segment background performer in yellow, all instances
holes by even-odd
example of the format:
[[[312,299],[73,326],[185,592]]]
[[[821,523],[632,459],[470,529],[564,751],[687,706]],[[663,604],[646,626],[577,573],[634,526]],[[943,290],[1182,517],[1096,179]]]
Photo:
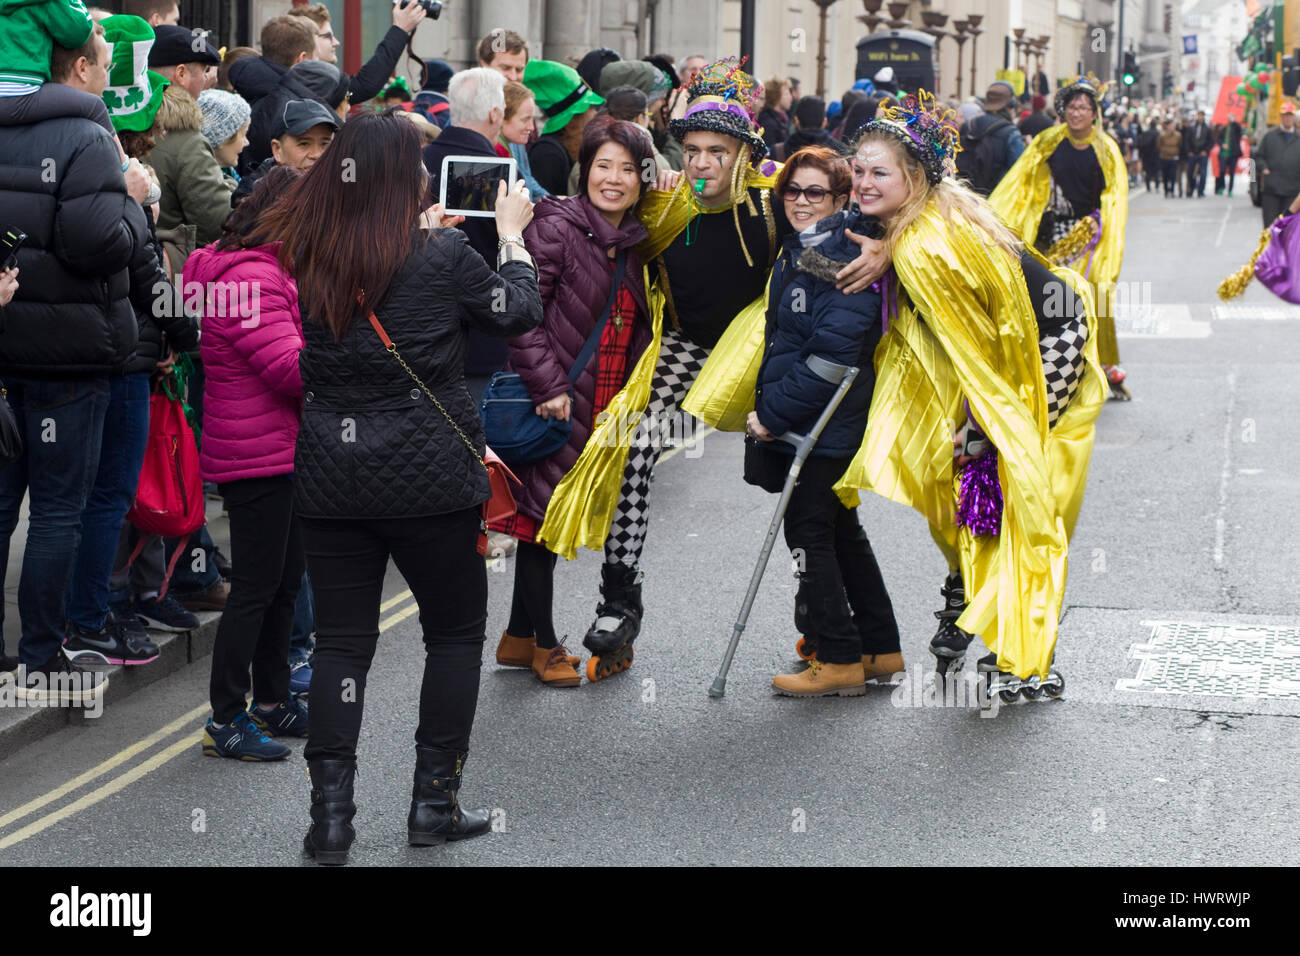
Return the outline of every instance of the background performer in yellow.
[[[1131,397],[1120,365],[1114,321],[1114,289],[1122,264],[1127,212],[1128,172],[1121,151],[1113,139],[1103,131],[1100,120],[1106,87],[1089,74],[1060,89],[1055,96],[1055,111],[1065,121],[1038,134],[988,199],[1001,218],[1027,243],[1035,246],[1053,266],[1067,266],[1089,280],[1093,289],[1097,313],[1096,338],[1099,359],[1107,375],[1112,397],[1126,400]]]

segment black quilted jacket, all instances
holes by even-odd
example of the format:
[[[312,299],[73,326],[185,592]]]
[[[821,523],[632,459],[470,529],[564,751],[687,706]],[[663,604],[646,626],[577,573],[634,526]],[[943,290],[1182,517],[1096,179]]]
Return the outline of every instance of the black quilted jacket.
[[[295,458],[297,506],[302,516],[337,518],[413,517],[451,513],[481,504],[491,495],[485,470],[450,425],[384,347],[368,321],[359,314],[339,343],[325,327],[311,319],[308,305],[303,314],[304,348],[299,359],[305,399]],[[413,233],[414,247],[375,313],[400,353],[482,454],[485,445],[481,421],[463,380],[469,326],[502,338],[517,336],[540,324],[543,309],[533,268],[525,263],[505,263],[498,274],[489,268],[457,229],[442,229],[431,234]],[[310,300],[310,289],[299,288],[304,303]]]

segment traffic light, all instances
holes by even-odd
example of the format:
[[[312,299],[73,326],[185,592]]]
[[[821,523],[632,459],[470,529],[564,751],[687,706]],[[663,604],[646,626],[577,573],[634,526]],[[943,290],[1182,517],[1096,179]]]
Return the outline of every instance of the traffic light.
[[[1122,82],[1125,87],[1131,87],[1138,83],[1140,76],[1140,72],[1135,53],[1130,51],[1123,54],[1123,62],[1121,70],[1121,78]]]

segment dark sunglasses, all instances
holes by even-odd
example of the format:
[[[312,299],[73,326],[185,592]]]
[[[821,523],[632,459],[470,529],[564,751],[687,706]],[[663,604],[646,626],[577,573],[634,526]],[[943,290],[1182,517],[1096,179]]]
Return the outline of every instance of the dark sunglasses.
[[[811,186],[802,189],[792,184],[787,184],[781,194],[784,199],[791,201],[797,201],[802,195],[811,204],[817,204],[823,201],[827,196],[832,194],[831,191],[819,186]]]

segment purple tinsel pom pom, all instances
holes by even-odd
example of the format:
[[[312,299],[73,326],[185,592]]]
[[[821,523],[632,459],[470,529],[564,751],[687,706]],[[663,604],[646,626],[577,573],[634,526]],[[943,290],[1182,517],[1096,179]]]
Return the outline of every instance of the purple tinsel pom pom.
[[[1003,501],[998,474],[998,458],[995,449],[967,464],[962,472],[957,517],[958,524],[968,526],[974,535],[994,536],[999,533],[1003,506]]]

